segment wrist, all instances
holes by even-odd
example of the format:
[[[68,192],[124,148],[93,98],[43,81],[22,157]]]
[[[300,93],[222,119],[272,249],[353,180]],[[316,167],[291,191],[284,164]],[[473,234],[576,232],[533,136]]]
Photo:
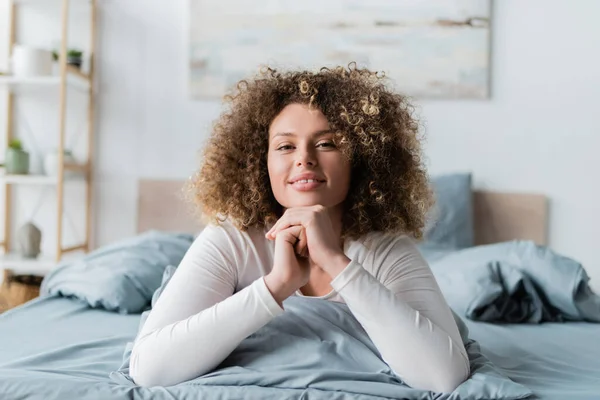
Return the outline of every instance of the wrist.
[[[339,252],[341,253],[335,255],[330,258],[331,262],[327,264],[328,266],[326,271],[333,280],[350,264],[351,260],[343,252]]]
[[[281,307],[283,302],[283,301],[293,294],[296,290],[293,286],[288,284],[285,280],[281,279],[274,274],[269,272],[264,278],[265,283],[268,289],[273,297]]]

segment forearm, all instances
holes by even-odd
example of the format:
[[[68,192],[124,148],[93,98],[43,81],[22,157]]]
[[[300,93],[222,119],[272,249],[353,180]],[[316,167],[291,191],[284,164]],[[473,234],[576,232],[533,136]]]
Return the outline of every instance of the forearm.
[[[184,320],[170,324],[143,335],[136,339],[132,353],[130,365],[132,377],[137,384],[144,386],[170,386],[200,376],[212,370],[228,356],[242,340],[263,326],[283,311],[274,300],[261,277],[251,285],[226,299]]]
[[[267,288],[273,297],[280,307],[283,307],[283,301],[289,297],[298,289],[297,285],[291,284],[288,280],[280,278],[274,273],[271,273],[264,277],[265,284]]]
[[[352,262],[347,268],[332,281],[332,287],[343,297],[353,314],[361,324],[390,367],[407,384],[412,387],[440,392],[448,392],[453,390],[468,377],[469,371],[468,358],[460,337],[454,337],[421,313],[412,308],[356,263]]]

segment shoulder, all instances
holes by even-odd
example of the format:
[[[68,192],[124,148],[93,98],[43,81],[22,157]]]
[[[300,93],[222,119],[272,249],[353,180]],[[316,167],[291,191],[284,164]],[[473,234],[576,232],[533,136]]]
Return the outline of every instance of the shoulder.
[[[230,220],[226,220],[219,223],[212,223],[206,226],[198,235],[195,241],[204,246],[214,246],[223,251],[232,251],[241,255],[245,255],[248,248],[255,247],[268,241],[265,237],[266,229],[253,228],[243,231],[235,226]]]
[[[426,262],[422,256],[415,243],[414,239],[406,235],[398,234],[389,234],[381,232],[371,232],[357,240],[354,244],[356,253],[363,261],[363,266],[373,275],[377,277],[382,277],[388,274],[391,269],[397,270],[395,271],[412,269],[416,266],[427,266]]]
[[[364,251],[368,252],[375,256],[382,257],[390,255],[401,255],[410,253],[419,252],[413,239],[407,235],[401,234],[389,234],[381,232],[372,232],[356,240],[356,244]]]

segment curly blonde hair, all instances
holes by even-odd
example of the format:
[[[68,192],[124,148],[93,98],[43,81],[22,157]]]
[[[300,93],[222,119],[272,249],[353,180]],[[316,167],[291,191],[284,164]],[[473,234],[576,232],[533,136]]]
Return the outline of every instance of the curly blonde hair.
[[[342,225],[342,238],[356,238],[373,231],[395,234],[407,234],[417,238],[422,237],[428,210],[432,203],[432,195],[422,157],[418,125],[412,115],[413,109],[405,96],[393,92],[385,86],[385,75],[359,68],[352,62],[348,67],[322,68],[318,72],[302,71],[281,72],[270,68],[263,69],[253,80],[241,80],[225,99],[229,106],[215,123],[213,133],[205,147],[200,168],[187,184],[188,194],[197,209],[213,223],[228,219],[241,231],[275,223],[283,213],[282,207],[276,200],[271,189],[267,166],[269,127],[274,118],[289,104],[298,103],[317,108],[325,115],[331,128],[335,131],[334,142],[351,163],[351,185],[345,201]]]

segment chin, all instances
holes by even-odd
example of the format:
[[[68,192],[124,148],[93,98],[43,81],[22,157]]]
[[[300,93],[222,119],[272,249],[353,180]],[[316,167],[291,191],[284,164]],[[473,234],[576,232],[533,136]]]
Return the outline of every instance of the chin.
[[[279,202],[282,206],[286,208],[303,207],[308,207],[316,205],[322,205],[326,207],[331,207],[331,202],[324,199],[320,196],[310,195],[304,196],[296,196],[296,198],[290,199],[289,198],[282,202]]]

